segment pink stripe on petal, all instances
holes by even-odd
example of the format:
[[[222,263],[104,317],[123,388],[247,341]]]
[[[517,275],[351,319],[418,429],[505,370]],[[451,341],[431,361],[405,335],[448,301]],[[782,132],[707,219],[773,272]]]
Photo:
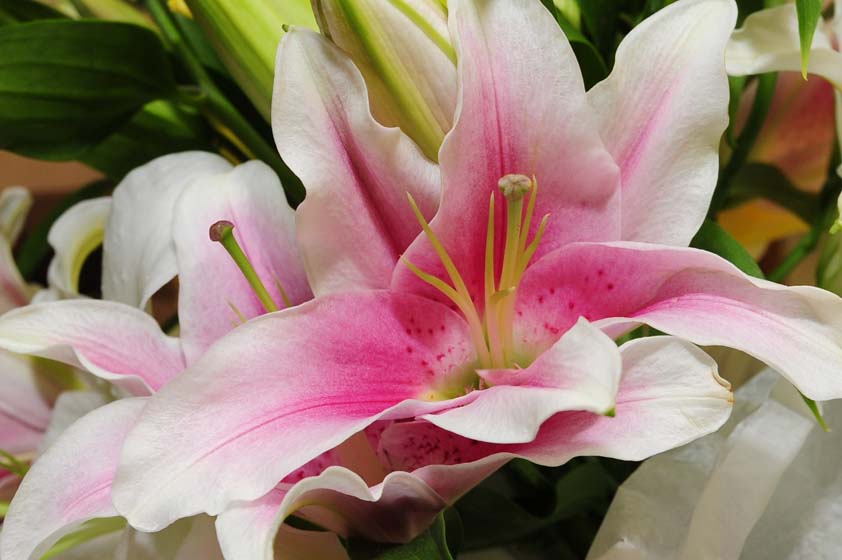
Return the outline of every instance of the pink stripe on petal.
[[[473,371],[474,351],[468,340],[467,326],[460,316],[441,305],[413,296],[380,291],[319,298],[298,307],[254,319],[220,340],[199,361],[158,393],[129,439],[121,468],[120,482],[115,490],[115,504],[133,525],[144,530],[157,530],[176,518],[204,511],[216,515],[234,500],[255,500],[309,460],[336,446],[379,419],[399,419],[436,411],[472,400],[473,393],[460,399],[425,401],[439,389],[458,390]]]
[[[483,274],[489,200],[493,192],[497,198],[497,249],[503,247],[505,204],[497,184],[505,174],[534,175],[538,183],[538,197],[530,234],[534,234],[543,215],[552,215],[535,258],[570,242],[620,239],[618,169],[602,142],[585,96],[581,73],[569,43],[548,11],[538,2],[513,3],[502,0],[464,1],[449,3],[451,34],[457,44],[461,99],[454,126],[441,148],[440,159],[443,187],[441,207],[432,224],[480,305],[483,298]],[[442,265],[426,237],[420,236],[407,252],[409,260],[427,271],[446,279]],[[398,266],[392,286],[415,290],[435,298],[441,297],[405,267]]]
[[[619,165],[622,178],[622,239],[686,246],[704,219],[717,178],[720,138],[728,123],[727,112],[729,92],[724,60],[725,46],[733,29],[737,13],[736,5],[730,0],[682,0],[660,10],[632,30],[619,45],[612,74],[589,90],[587,97],[596,114],[601,137]]]
[[[307,196],[296,212],[297,232],[309,278],[316,294],[387,287],[398,257],[421,230],[406,198],[410,192],[426,216],[431,218],[438,202],[440,185],[438,167],[423,156],[418,147],[398,129],[382,127],[371,115],[363,77],[344,52],[316,33],[293,28],[282,40],[278,53],[272,124],[279,152],[307,189]]]

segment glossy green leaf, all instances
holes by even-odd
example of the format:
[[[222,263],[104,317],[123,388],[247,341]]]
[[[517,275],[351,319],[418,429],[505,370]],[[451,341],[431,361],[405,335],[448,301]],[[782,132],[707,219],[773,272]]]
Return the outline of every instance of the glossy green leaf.
[[[204,120],[193,110],[182,109],[172,102],[159,100],[148,104],[115,132],[100,143],[79,155],[79,160],[100,171],[116,182],[131,170],[157,157],[170,153],[191,150],[207,150],[211,149],[208,139],[211,135]]]
[[[400,545],[393,545],[353,539],[347,542],[347,549],[351,560],[454,560],[448,548],[444,515],[440,514],[432,526],[415,539],[408,543]]]
[[[0,0],[0,25],[11,23],[22,22],[43,19],[62,19],[67,16],[50,7],[33,0]]]
[[[597,49],[610,66],[613,60],[616,43],[620,10],[623,3],[618,0],[579,0],[582,18],[584,26]]]
[[[822,0],[796,0],[796,6],[800,44],[802,75],[806,81],[808,71],[809,59],[813,38],[818,24],[821,18]]]
[[[759,278],[764,278],[763,273],[757,263],[739,242],[738,242],[718,224],[710,220],[706,220],[691,242],[690,246],[717,254],[730,262],[746,274]]]
[[[464,529],[464,547],[469,550],[478,549],[515,542],[545,528],[562,522],[580,513],[588,512],[610,498],[615,488],[614,482],[598,462],[578,464],[555,483],[555,487],[549,486],[549,492],[553,497],[552,510],[542,516],[529,511],[522,505],[505,495],[484,485],[477,487],[457,502],[456,509],[460,512]]]
[[[148,29],[130,24],[89,20],[43,20],[0,27],[0,148],[43,159],[72,159],[113,133],[147,102],[172,95],[176,90],[167,55],[157,35]]]

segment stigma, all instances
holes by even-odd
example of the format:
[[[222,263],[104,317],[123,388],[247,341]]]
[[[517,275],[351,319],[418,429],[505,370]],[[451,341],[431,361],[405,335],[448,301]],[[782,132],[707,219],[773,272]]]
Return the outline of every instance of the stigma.
[[[275,302],[234,235],[234,224],[227,220],[219,220],[210,226],[209,233],[210,240],[221,244],[237,266],[247,281],[266,312],[278,311],[279,307]],[[276,277],[275,282],[283,300],[284,307],[290,307],[290,301],[279,281]],[[241,322],[244,322],[244,317],[234,305],[229,302],[230,306]]]
[[[496,192],[492,192],[489,200],[484,269],[484,298],[482,311],[478,310],[455,263],[438,237],[429,225],[410,195],[409,200],[417,219],[444,267],[450,282],[423,271],[403,257],[403,261],[420,279],[436,288],[455,304],[467,321],[479,357],[480,369],[517,367],[513,334],[514,310],[518,286],[546,228],[549,215],[543,217],[532,240],[528,239],[535,207],[537,192],[537,180],[522,174],[506,174],[497,183],[505,203],[506,210],[502,264],[496,267]]]

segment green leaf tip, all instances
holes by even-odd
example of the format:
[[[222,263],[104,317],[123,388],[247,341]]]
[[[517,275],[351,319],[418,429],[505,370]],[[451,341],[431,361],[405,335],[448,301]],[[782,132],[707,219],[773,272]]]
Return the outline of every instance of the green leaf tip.
[[[806,82],[807,78],[809,61],[812,43],[816,28],[821,17],[822,4],[822,0],[796,0],[796,6],[800,44],[802,77]]]
[[[829,432],[832,431],[824,419],[816,401],[809,398],[799,391],[800,395],[818,423],[825,432]]]

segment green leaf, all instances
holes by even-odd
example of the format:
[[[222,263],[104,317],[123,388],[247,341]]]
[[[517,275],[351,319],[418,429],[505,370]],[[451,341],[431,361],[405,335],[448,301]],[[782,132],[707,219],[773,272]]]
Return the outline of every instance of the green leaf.
[[[207,140],[210,134],[205,122],[195,111],[183,109],[171,102],[158,100],[149,103],[129,121],[102,142],[77,156],[79,160],[96,169],[101,171],[116,182],[131,170],[159,156],[169,153],[191,150],[208,150],[212,148]]]
[[[812,43],[816,28],[821,17],[822,4],[822,0],[796,0],[796,6],[800,43],[802,75],[806,81],[807,76],[809,60]]]
[[[66,16],[60,12],[50,7],[33,0],[0,0],[0,25],[7,23],[23,22],[41,19],[64,19]]]
[[[351,560],[454,560],[448,548],[446,534],[446,526],[443,514],[440,514],[432,526],[415,539],[408,543],[400,545],[391,545],[361,540],[352,539],[347,542],[347,549]]]
[[[590,511],[609,498],[615,488],[614,482],[601,465],[595,461],[577,465],[556,482],[554,490],[554,503],[551,511],[545,515],[536,515],[506,496],[485,486],[479,486],[462,498],[455,506],[461,515],[464,529],[464,548],[470,550],[510,543],[524,538],[540,530],[568,519],[580,513]]]
[[[726,259],[746,274],[758,278],[764,278],[763,273],[756,262],[740,243],[735,240],[731,235],[718,224],[707,218],[691,242],[692,247],[712,252]]]
[[[614,55],[620,4],[617,0],[578,0],[584,25],[597,49],[604,59],[611,65]]]
[[[829,427],[824,419],[816,401],[809,398],[799,391],[799,394],[813,415],[815,419],[820,426],[826,433],[831,431]]]
[[[0,148],[43,159],[72,159],[113,133],[146,103],[175,94],[176,89],[167,55],[157,35],[148,29],[130,24],[89,20],[42,20],[0,27]]]

